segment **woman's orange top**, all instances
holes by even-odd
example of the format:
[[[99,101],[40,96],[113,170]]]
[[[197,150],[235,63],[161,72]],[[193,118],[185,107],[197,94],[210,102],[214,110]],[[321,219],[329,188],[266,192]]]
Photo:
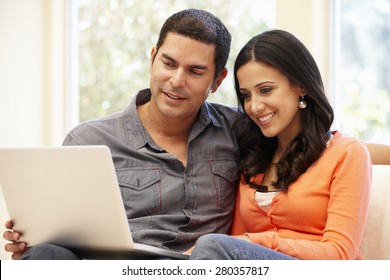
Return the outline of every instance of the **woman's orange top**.
[[[332,139],[320,159],[316,162],[290,186],[287,192],[280,192],[274,197],[268,212],[259,207],[254,198],[255,190],[248,185],[241,183],[238,192],[234,219],[231,234],[236,235],[246,234],[253,242],[276,250],[300,259],[362,259],[360,247],[366,222],[371,184],[371,158],[365,145],[354,138],[345,136],[335,130]],[[260,185],[263,178],[263,173],[255,176],[255,181]]]

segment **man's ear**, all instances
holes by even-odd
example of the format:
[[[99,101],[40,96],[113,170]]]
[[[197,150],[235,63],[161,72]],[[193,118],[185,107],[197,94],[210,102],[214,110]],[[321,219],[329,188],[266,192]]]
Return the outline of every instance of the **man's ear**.
[[[157,48],[155,45],[151,50],[150,65],[151,68],[152,66],[154,61],[157,53]]]
[[[211,93],[217,92],[216,91],[219,87],[225,78],[226,78],[228,71],[226,67],[222,70],[221,70],[216,79],[212,88]]]

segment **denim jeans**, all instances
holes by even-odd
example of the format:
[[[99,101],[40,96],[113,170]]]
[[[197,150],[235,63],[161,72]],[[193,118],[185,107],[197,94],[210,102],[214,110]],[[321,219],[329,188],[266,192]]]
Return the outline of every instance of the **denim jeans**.
[[[32,247],[22,256],[21,260],[79,260],[86,259],[109,260],[171,260],[171,258],[159,256],[147,255],[140,253],[133,253],[129,251],[125,251],[121,252],[117,251],[103,251],[71,250],[64,247],[58,246],[53,244],[45,243],[47,244],[42,244]]]
[[[243,240],[238,239],[224,234],[208,234],[201,237],[196,241],[195,248],[189,259],[196,260],[206,259],[211,260],[294,260],[295,258],[260,245]]]
[[[75,253],[68,249],[63,247],[58,246],[51,244],[41,244],[30,248],[29,250],[25,252],[21,259],[22,260],[78,260],[80,259]]]

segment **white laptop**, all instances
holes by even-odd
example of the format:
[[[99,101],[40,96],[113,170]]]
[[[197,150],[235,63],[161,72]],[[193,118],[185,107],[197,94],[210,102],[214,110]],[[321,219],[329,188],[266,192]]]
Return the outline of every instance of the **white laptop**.
[[[122,199],[110,151],[107,146],[64,146],[58,147],[24,148],[0,148],[0,184],[10,218],[14,223],[14,229],[22,233],[22,240],[30,246],[48,242],[76,249],[85,258],[119,259],[136,258],[143,259],[159,257],[163,258],[184,259],[189,258],[182,253],[133,242]]]

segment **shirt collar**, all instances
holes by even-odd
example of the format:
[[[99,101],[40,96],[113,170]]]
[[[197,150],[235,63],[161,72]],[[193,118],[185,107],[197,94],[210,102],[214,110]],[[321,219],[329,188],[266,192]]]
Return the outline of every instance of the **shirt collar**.
[[[140,105],[144,104],[150,101],[151,95],[150,89],[145,89],[138,92],[124,112],[124,116],[125,124],[127,132],[127,138],[128,142],[133,148],[138,149],[148,145],[154,149],[162,151],[162,149],[156,145],[142,124],[137,113],[136,107]],[[195,133],[197,134],[204,130],[209,124],[211,124],[217,127],[221,127],[220,123],[215,116],[216,113],[213,108],[209,103],[205,102],[201,107],[196,121],[192,129],[191,134]]]

